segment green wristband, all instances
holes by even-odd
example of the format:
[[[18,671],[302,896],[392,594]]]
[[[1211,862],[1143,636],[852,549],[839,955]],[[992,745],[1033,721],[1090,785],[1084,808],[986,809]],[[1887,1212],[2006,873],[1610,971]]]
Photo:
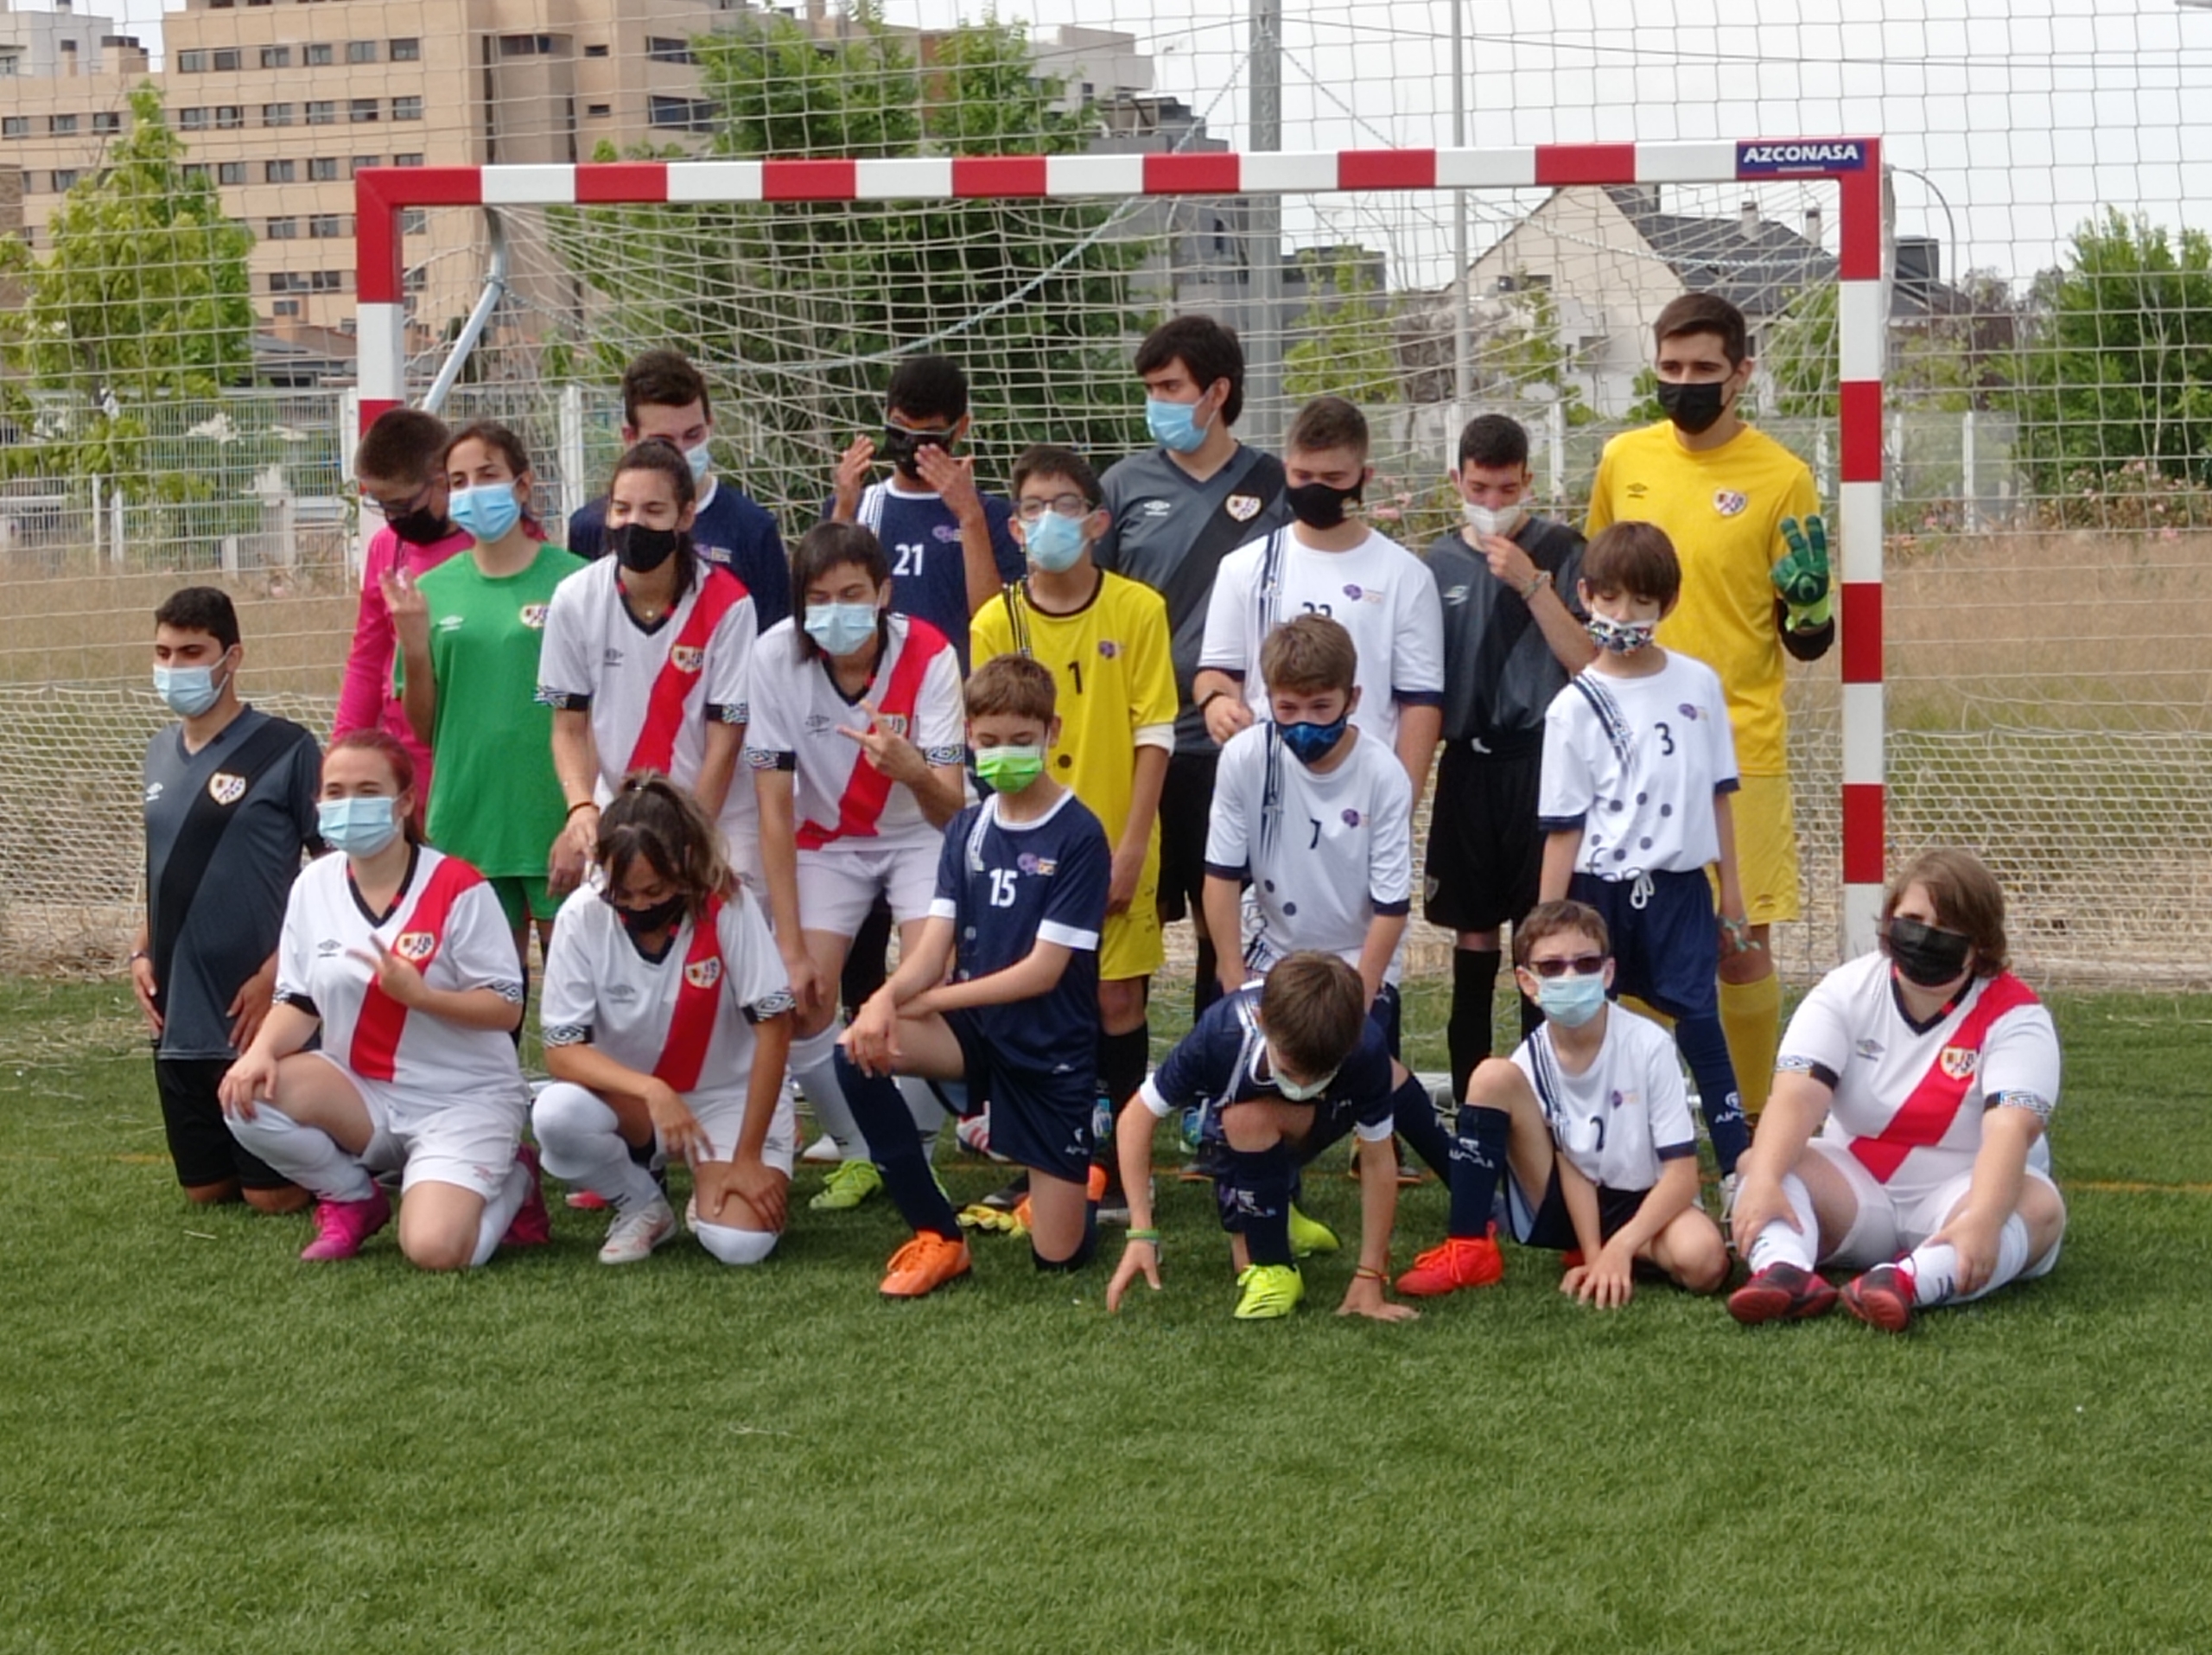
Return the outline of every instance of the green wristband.
[[[1132,1229],[1127,1232],[1126,1239],[1132,1243],[1142,1242],[1156,1246],[1160,1244],[1160,1232],[1155,1229],[1141,1230]]]

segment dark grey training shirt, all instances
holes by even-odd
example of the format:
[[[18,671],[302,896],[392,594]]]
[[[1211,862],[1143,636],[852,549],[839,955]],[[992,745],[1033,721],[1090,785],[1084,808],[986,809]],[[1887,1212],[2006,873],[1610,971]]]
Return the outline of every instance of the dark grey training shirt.
[[[165,1019],[159,1053],[177,1060],[231,1058],[227,1009],[244,983],[276,949],[290,888],[308,843],[316,842],[321,754],[304,729],[290,752],[264,766],[250,787],[226,804],[238,780],[225,764],[257,729],[277,720],[248,707],[198,753],[186,753],[181,724],[162,729],[150,741],[143,767],[149,916],[194,799],[205,795],[223,805],[211,825],[220,836],[189,903],[163,988]]]
[[[1099,565],[1168,595],[1173,659],[1180,705],[1177,725],[1177,751],[1210,754],[1217,751],[1192,703],[1192,682],[1198,668],[1211,580],[1192,593],[1174,591],[1174,576],[1195,542],[1210,532],[1220,544],[1215,559],[1291,520],[1282,497],[1282,468],[1273,456],[1241,445],[1220,470],[1203,481],[1196,481],[1160,447],[1128,456],[1112,466],[1102,479],[1102,492],[1112,524],[1093,551]]]
[[[1442,600],[1445,621],[1445,741],[1480,743],[1480,749],[1503,754],[1540,752],[1547,709],[1569,680],[1525,602],[1491,571],[1486,560],[1467,545],[1455,529],[1434,540],[1426,555]],[[1558,594],[1579,619],[1583,614],[1575,591],[1585,543],[1581,533],[1558,520],[1532,516],[1511,537],[1539,568],[1550,571]]]

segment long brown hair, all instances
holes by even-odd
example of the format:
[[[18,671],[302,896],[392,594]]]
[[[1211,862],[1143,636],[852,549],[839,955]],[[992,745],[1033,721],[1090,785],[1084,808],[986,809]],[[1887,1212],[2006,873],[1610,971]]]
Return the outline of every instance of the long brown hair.
[[[735,881],[723,852],[721,831],[693,794],[658,771],[641,769],[628,773],[597,824],[597,861],[614,892],[639,858],[684,895],[689,910],[696,918],[712,896],[734,894]]]

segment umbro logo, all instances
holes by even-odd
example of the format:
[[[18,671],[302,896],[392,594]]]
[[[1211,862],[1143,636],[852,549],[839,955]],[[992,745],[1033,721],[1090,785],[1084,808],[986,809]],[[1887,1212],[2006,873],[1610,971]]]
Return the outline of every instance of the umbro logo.
[[[438,621],[438,631],[448,633],[458,631],[464,625],[464,617],[457,614],[445,615]]]

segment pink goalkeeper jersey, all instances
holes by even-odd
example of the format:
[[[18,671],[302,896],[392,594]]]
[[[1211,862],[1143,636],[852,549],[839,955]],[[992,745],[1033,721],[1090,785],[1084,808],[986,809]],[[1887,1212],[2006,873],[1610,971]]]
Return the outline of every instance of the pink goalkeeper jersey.
[[[382,578],[402,568],[415,579],[471,546],[471,537],[461,532],[426,547],[402,542],[388,525],[376,532],[367,547],[354,634],[347,655],[332,735],[335,738],[358,729],[382,729],[399,741],[415,762],[417,811],[426,812],[431,778],[430,749],[416,739],[394,688],[397,648],[396,630],[383,594]]]

